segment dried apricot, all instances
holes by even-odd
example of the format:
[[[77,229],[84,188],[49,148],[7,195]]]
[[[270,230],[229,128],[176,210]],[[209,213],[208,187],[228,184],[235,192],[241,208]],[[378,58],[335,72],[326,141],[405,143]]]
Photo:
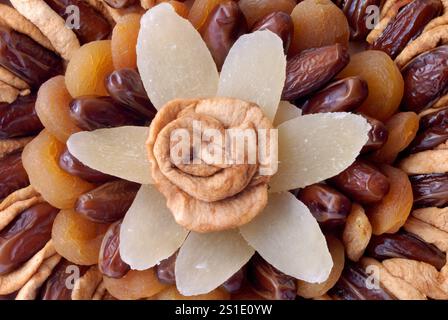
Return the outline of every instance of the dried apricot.
[[[52,238],[56,251],[62,256],[73,263],[81,265],[92,265],[98,263],[100,249],[103,237],[107,230],[108,225],[95,223],[85,218],[81,215],[70,209],[71,210],[61,210],[54,222],[52,230]]]
[[[372,234],[379,235],[385,233],[395,233],[403,226],[409,215],[413,204],[413,196],[411,184],[406,173],[399,169],[386,165],[381,165],[381,171],[389,178],[390,184],[390,191],[379,203],[367,208],[366,212],[372,225]]]
[[[103,278],[104,284],[108,292],[117,299],[124,300],[132,300],[152,297],[166,288],[166,285],[160,283],[153,268],[142,271],[131,270],[123,277],[119,279],[110,278],[105,276]]]
[[[77,177],[71,175],[61,169],[58,164],[60,156],[64,150],[65,145],[59,141],[45,129],[24,148],[22,155],[22,159],[23,165],[29,177],[31,185],[40,193],[45,200],[55,207],[62,209],[72,208],[77,198],[82,194],[94,188],[93,185]]]
[[[112,32],[111,45],[113,64],[116,70],[124,68],[136,68],[136,49],[137,39],[140,27],[140,20],[141,16],[137,14],[130,14],[122,18],[115,26]]]
[[[291,14],[294,25],[294,34],[291,46],[290,53],[294,54],[306,49],[320,47],[337,43],[347,46],[350,34],[348,22],[343,12],[330,0],[304,0],[295,7]]]
[[[191,296],[185,296],[179,293],[175,286],[171,286],[158,294],[155,298],[158,300],[228,300],[231,295],[224,290],[220,288],[214,290],[208,293],[199,295]]]
[[[370,50],[358,53],[352,56],[348,65],[341,72],[337,78],[344,78],[352,76],[359,76],[365,80],[368,84],[369,93],[367,98],[357,111],[365,114],[381,121],[385,121],[396,112],[400,104],[403,95],[404,87],[404,83],[403,78],[398,68],[391,58],[385,53],[381,51]]]
[[[372,154],[371,159],[377,162],[392,164],[395,160],[398,154],[406,148],[414,139],[417,133],[419,126],[419,118],[417,114],[413,112],[401,112],[392,116],[389,120],[384,123],[388,131],[388,138],[383,146]]]
[[[274,0],[276,1],[268,0],[240,0],[239,5],[245,16],[247,20],[249,28],[251,27],[259,20],[271,13],[280,11],[289,14],[292,12],[297,2],[294,0]]]
[[[103,40],[99,41],[95,41],[85,44],[74,53],[67,66],[65,78],[67,88],[72,97],[75,98],[84,95],[100,95],[104,96],[108,94],[104,83],[105,78],[114,70],[111,47],[111,40]]]
[[[57,76],[50,79],[41,85],[38,92],[35,107],[38,117],[49,132],[60,141],[64,143],[67,141],[71,134],[81,131],[76,125],[70,116],[70,112],[69,105],[72,99],[72,98],[66,88],[64,76]]]
[[[196,29],[200,29],[202,27],[211,11],[219,4],[220,4],[228,0],[195,0],[188,14],[188,18],[193,25]]]

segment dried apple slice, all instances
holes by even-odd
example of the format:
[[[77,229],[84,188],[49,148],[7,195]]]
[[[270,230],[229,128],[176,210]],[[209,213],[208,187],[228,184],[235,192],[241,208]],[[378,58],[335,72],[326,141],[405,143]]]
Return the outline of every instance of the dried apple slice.
[[[287,101],[281,101],[278,107],[273,123],[275,127],[276,127],[283,123],[287,121],[298,117],[302,115],[302,110],[294,105]]]
[[[180,250],[176,262],[175,271],[177,287],[181,294],[188,296],[203,294],[211,291],[219,286],[227,280],[243,266],[245,265],[254,253],[254,250],[247,244],[238,231],[233,229],[220,232],[199,234],[200,233],[191,232]]]
[[[286,274],[309,283],[321,283],[327,279],[333,266],[332,258],[327,246],[325,238],[317,222],[305,205],[288,192],[271,194],[267,207],[263,212],[248,224],[240,227],[241,233],[248,243],[266,260],[275,267]]]
[[[218,91],[218,96],[236,98],[257,103],[262,109],[264,113],[269,119],[273,120],[280,101],[282,91],[284,86],[286,74],[286,58],[284,54],[282,40],[276,35],[269,31],[258,31],[240,37],[232,47],[226,59],[221,72]]]
[[[361,149],[367,141],[370,127],[364,117],[348,113],[323,113],[302,116],[285,122],[278,127],[279,151],[278,155],[279,161],[278,171],[270,181],[271,192],[278,192],[301,188],[326,179],[338,174],[351,165],[359,154]]]
[[[176,98],[188,98],[211,97],[216,95],[219,76],[215,63],[206,45],[198,32],[189,21],[176,14],[171,4],[160,4],[145,13],[142,18],[137,43],[137,64],[145,88],[154,106],[159,109],[167,102]]]
[[[188,233],[188,231],[176,223],[171,213],[166,205],[166,200],[163,196],[156,188],[151,185],[143,185],[140,189],[133,203],[127,213],[123,221],[120,231],[120,252],[121,258],[135,270],[144,270],[154,266],[162,260],[167,258],[173,254],[183,243]]]
[[[67,142],[70,153],[87,166],[103,173],[119,177],[131,181],[144,184],[152,183],[150,171],[150,164],[147,158],[147,152],[145,147],[145,143],[148,133],[148,127],[143,127],[124,126],[122,127],[102,129],[88,132],[80,132],[72,135]]]

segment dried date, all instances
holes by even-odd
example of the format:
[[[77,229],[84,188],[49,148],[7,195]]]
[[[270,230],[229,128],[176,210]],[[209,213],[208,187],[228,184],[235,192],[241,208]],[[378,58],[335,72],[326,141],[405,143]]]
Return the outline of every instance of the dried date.
[[[29,181],[28,176],[23,166],[21,158],[21,151],[17,151],[4,157],[0,161],[0,198],[4,198],[13,192],[17,190],[25,187],[29,185]]]
[[[379,8],[381,1],[377,0],[345,0],[343,1],[337,1],[338,6],[342,9],[346,17],[349,24],[350,30],[350,36],[351,40],[359,41],[360,40],[365,40],[368,34],[372,29],[368,27],[369,23],[368,22],[369,16],[373,13],[367,10],[371,6],[375,6]]]
[[[99,260],[98,265],[101,272],[105,275],[111,278],[122,278],[130,270],[130,266],[124,262],[121,258],[119,250],[120,238],[119,236],[120,234],[121,221],[118,221],[110,225],[103,239],[99,255]]]
[[[414,206],[419,207],[441,207],[445,206],[448,202],[448,173],[442,173],[440,174],[427,174],[411,176],[409,178],[411,182],[414,198]]]
[[[376,150],[380,149],[386,142],[388,137],[388,130],[384,123],[380,121],[370,117],[363,115],[371,126],[371,130],[369,131],[368,138],[369,138],[367,142],[362,149],[360,153],[367,153]]]
[[[178,252],[176,252],[168,258],[161,261],[156,267],[156,273],[158,278],[160,282],[167,284],[172,285],[176,283],[175,276],[175,263],[177,258]]]
[[[278,35],[282,39],[285,52],[288,52],[292,39],[294,30],[294,25],[291,17],[289,14],[279,11],[269,14],[256,22],[252,28],[252,32],[257,31],[264,30],[268,30]]]
[[[444,142],[448,139],[448,108],[442,109],[424,116],[420,120],[420,130],[416,137],[412,142],[412,143],[409,147],[409,152],[414,153],[432,149],[436,147],[440,144]]]

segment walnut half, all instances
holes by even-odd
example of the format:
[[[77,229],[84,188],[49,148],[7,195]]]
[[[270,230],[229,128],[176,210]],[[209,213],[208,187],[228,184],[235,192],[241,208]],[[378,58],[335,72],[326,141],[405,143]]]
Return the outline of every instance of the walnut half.
[[[240,226],[252,220],[267,204],[268,181],[275,172],[277,164],[277,148],[270,152],[272,123],[263,114],[260,108],[255,104],[239,100],[226,98],[214,98],[199,100],[175,100],[168,103],[158,112],[150,127],[149,137],[147,141],[148,156],[152,166],[152,175],[158,189],[167,198],[167,206],[172,212],[177,223],[191,230],[199,232],[207,232],[223,230]],[[227,139],[229,132],[243,133],[245,137],[255,143],[243,143],[242,148],[238,148],[236,140]],[[267,147],[263,161],[260,160],[260,149]],[[188,139],[177,139],[177,133],[187,134]],[[262,141],[260,132],[266,135]],[[199,143],[195,143],[195,138],[199,138]]]

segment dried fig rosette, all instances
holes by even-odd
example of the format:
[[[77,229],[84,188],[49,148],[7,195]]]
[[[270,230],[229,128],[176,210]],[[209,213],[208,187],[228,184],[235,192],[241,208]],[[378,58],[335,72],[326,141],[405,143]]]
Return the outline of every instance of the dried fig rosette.
[[[175,264],[175,280],[178,292],[185,296],[198,295],[213,291],[240,270],[256,251],[270,264],[284,274],[312,283],[325,281],[329,276],[333,262],[324,237],[317,222],[305,205],[287,191],[322,181],[338,174],[351,165],[367,141],[370,126],[363,117],[347,113],[333,113],[298,116],[285,101],[280,103],[286,76],[286,61],[282,39],[270,31],[259,31],[239,37],[229,51],[219,74],[213,58],[198,31],[167,4],[160,4],[143,15],[137,42],[137,65],[146,93],[158,111],[149,128],[125,126],[72,134],[67,142],[69,152],[85,165],[100,172],[143,184],[123,220],[119,237],[120,258],[132,269],[123,279],[108,278],[106,286],[113,290],[121,283],[134,283],[141,275],[134,270],[146,270],[147,276],[152,272],[150,268],[179,251]],[[227,161],[215,162],[211,157],[216,152],[200,152],[190,139],[172,140],[175,131],[201,138],[211,130],[218,136],[235,129],[243,129],[249,136],[255,136],[253,149],[242,157],[243,162]],[[200,140],[200,146],[222,150],[227,159],[235,160],[237,152],[246,151],[244,146],[227,149],[216,140]],[[149,294],[143,286],[141,291],[135,288],[126,293],[126,297],[145,297]],[[337,45],[329,51],[343,54],[343,49]],[[176,158],[172,150],[189,150]],[[279,124],[275,131],[272,123],[275,117]],[[197,122],[203,125],[199,131],[193,126]],[[269,132],[263,142],[262,130]],[[273,144],[272,152],[265,148]]]

